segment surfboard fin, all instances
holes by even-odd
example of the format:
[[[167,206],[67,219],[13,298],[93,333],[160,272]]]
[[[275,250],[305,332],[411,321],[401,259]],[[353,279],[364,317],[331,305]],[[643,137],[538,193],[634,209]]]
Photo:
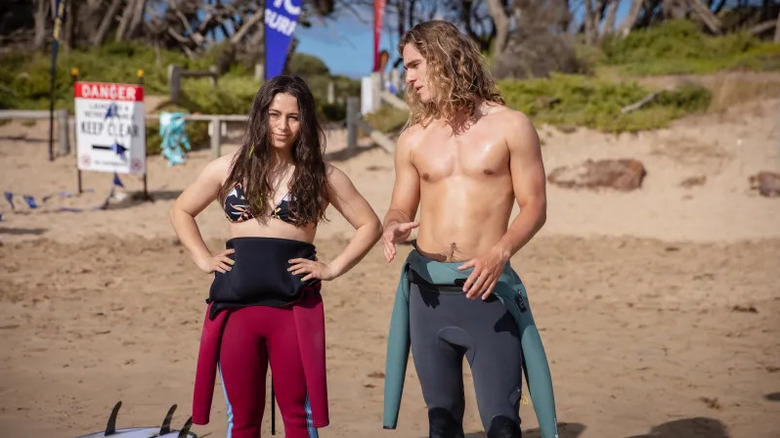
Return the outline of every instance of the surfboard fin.
[[[167,434],[171,432],[170,426],[171,426],[172,417],[178,405],[173,404],[167,413],[162,424],[159,435],[163,435]]]
[[[107,424],[104,434],[106,436],[112,435],[116,433],[116,421],[118,414],[118,412],[123,402],[118,401],[113,408],[109,418]]]
[[[192,424],[192,417],[189,417],[182,429],[179,431],[178,438],[188,438]]]

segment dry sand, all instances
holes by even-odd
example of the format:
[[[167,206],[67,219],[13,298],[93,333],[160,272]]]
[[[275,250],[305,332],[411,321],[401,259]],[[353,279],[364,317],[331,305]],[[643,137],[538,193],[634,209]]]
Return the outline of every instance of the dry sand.
[[[513,258],[513,264],[524,279],[551,364],[562,438],[619,437],[780,437],[780,199],[763,198],[749,188],[748,177],[762,170],[780,172],[779,100],[766,99],[731,108],[726,112],[685,118],[660,131],[614,136],[581,129],[571,134],[540,126],[546,170],[594,158],[637,158],[649,171],[641,190],[627,193],[574,190],[548,186],[549,220],[539,236]],[[86,208],[100,204],[110,190],[111,174],[83,173],[84,187],[95,191],[73,198],[53,197],[37,210],[30,210],[16,197],[16,212],[0,198],[0,380],[0,437],[68,437],[101,430],[115,401],[123,401],[117,427],[158,425],[171,404],[178,404],[173,426],[180,427],[189,415],[193,376],[205,298],[211,277],[199,273],[176,240],[166,216],[172,201],[209,160],[209,151],[191,152],[185,165],[169,168],[161,157],[149,157],[148,187],[156,202],[111,199],[109,209],[58,213],[59,205]],[[320,437],[426,437],[426,413],[413,366],[409,369],[398,430],[385,432],[381,427],[385,343],[400,260],[385,264],[378,246],[352,272],[325,286],[331,426],[320,430]],[[47,162],[47,125],[24,126],[16,122],[0,127],[0,190],[40,197],[77,187],[74,155]],[[364,143],[357,155],[343,159],[344,131],[332,131],[329,146],[335,164],[346,171],[381,216],[388,205],[393,176],[391,155]],[[337,254],[351,234],[349,226],[332,210],[315,243],[325,261]],[[211,205],[198,220],[212,250],[222,248],[228,227],[218,207]],[[199,435],[225,435],[225,402],[218,387],[210,425],[192,428]],[[467,384],[466,429],[470,438],[482,437],[471,384]],[[525,437],[540,437],[532,405],[521,405]],[[121,176],[129,194],[142,188],[139,177]],[[705,184],[688,188],[679,185],[684,179],[706,175]],[[270,436],[270,412],[267,408],[263,435]],[[277,411],[277,435],[283,431]]]

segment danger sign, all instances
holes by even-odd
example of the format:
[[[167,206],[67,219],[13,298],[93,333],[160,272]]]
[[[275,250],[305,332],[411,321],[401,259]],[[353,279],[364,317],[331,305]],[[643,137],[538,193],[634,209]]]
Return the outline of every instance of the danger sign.
[[[146,146],[143,95],[143,87],[139,85],[84,82],[75,82],[74,87],[77,147],[78,153],[78,169],[86,170],[125,173],[145,173]]]

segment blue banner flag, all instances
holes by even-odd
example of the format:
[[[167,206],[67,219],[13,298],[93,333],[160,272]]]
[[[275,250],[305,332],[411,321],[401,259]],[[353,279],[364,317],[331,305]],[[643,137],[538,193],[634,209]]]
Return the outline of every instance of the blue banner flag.
[[[292,35],[297,25],[298,18],[301,12],[301,6],[302,0],[267,0],[267,7],[265,11],[265,76],[266,80],[279,75],[282,73]]]

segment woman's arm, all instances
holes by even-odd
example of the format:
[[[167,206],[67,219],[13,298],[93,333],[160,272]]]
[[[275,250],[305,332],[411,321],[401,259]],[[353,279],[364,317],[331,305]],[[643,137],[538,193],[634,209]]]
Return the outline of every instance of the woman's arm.
[[[175,232],[183,245],[189,252],[193,260],[200,269],[207,273],[218,271],[223,273],[230,270],[231,261],[226,255],[233,251],[231,250],[212,256],[199,231],[195,217],[212,202],[216,199],[229,163],[229,157],[221,157],[209,163],[198,176],[196,180],[185,189],[175,201],[169,213],[170,219]]]
[[[378,240],[382,231],[380,220],[368,202],[357,190],[346,174],[332,165],[328,165],[328,178],[327,195],[329,201],[356,230],[351,240],[341,253],[329,263],[325,264],[304,259],[294,259],[290,261],[292,265],[290,269],[295,275],[306,273],[302,280],[305,281],[315,277],[324,280],[331,280],[346,273],[364,257]]]

